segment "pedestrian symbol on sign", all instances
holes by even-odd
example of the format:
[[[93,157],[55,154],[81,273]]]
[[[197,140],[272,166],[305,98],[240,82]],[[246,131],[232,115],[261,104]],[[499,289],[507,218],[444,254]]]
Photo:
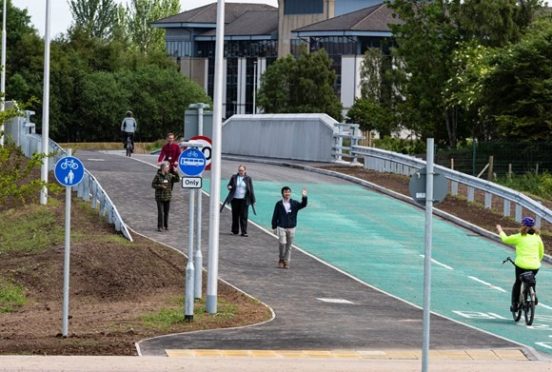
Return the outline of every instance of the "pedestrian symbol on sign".
[[[54,173],[55,177],[60,184],[64,186],[74,186],[80,183],[84,176],[84,165],[78,158],[70,156],[66,156],[58,160],[56,164],[54,169]]]

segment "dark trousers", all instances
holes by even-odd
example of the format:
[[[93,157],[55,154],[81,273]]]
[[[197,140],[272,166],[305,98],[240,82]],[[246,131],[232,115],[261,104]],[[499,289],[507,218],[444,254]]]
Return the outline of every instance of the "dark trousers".
[[[162,227],[168,228],[169,213],[170,207],[170,200],[168,201],[157,201],[158,217],[158,223],[157,225],[159,229],[164,228]]]
[[[525,272],[532,271],[535,277],[539,270],[539,269],[534,270],[524,269],[520,268],[516,266],[515,269],[515,282],[512,289],[512,298],[511,298],[513,306],[517,304],[519,300],[521,285],[520,275]],[[536,287],[536,283],[534,287],[535,289]]]
[[[232,214],[232,230],[231,228],[232,233],[237,234],[239,233],[239,228],[241,228],[241,234],[247,234],[248,210],[248,206],[245,199],[235,199],[235,198],[231,200]]]

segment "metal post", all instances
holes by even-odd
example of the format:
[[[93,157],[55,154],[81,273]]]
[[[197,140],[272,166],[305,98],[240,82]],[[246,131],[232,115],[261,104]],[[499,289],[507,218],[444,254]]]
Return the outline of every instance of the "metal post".
[[[201,222],[202,214],[202,190],[198,188],[197,193],[197,203],[196,214],[197,218],[196,231],[196,245],[194,255],[194,275],[194,298],[198,299],[202,299],[202,279],[203,257],[201,247],[201,238],[202,240],[201,232],[202,226]]]
[[[45,156],[42,160],[41,175],[41,181],[45,183],[41,190],[40,199],[40,203],[43,205],[47,204],[47,200],[48,196],[47,192],[48,174],[49,169],[48,166],[48,159],[47,155],[49,150],[49,97],[50,75],[50,32],[49,28],[50,18],[50,1],[46,0],[45,30],[44,39],[44,71],[43,94],[42,131],[42,152]]]
[[[422,372],[428,372],[428,360],[430,333],[430,306],[431,284],[431,261],[432,239],[432,220],[433,196],[434,142],[434,138],[428,138],[426,154],[427,159],[426,166],[426,193],[425,216],[425,245],[424,268],[424,294],[423,317],[423,339],[422,362]]]
[[[0,90],[1,97],[0,98],[0,111],[4,112],[5,108],[5,99],[6,63],[6,30],[7,8],[7,0],[4,0],[3,4],[2,43],[1,61],[1,65]],[[0,125],[0,146],[4,147],[4,121]]]
[[[256,114],[256,95],[257,75],[257,61],[254,61],[253,64],[253,107],[252,113],[255,114]]]
[[[219,235],[220,219],[219,206],[220,202],[221,148],[222,106],[223,76],[224,26],[225,3],[224,0],[218,0],[217,7],[216,43],[215,64],[214,101],[213,121],[212,156],[211,169],[210,202],[209,245],[208,268],[208,281],[206,307],[208,313],[213,314],[217,313],[217,303],[219,247]]]
[[[201,249],[202,243],[202,195],[202,191],[200,188],[197,192],[197,205],[196,212],[197,219],[196,230],[196,246],[194,254],[194,266],[195,270],[194,287],[194,296],[197,300],[202,298],[202,281],[203,261],[203,257]],[[204,107],[201,103],[198,108],[198,135],[203,135],[203,123]]]
[[[65,211],[65,226],[64,249],[63,290],[62,324],[62,334],[64,338],[68,336],[69,301],[69,288],[70,266],[70,242],[71,220],[71,186],[66,186]],[[72,149],[67,149],[67,155],[72,156]]]
[[[195,190],[191,189],[189,196],[189,224],[188,247],[188,258],[186,268],[185,298],[185,314],[184,319],[188,321],[193,320],[194,310],[194,265],[193,261],[194,249],[194,212]]]

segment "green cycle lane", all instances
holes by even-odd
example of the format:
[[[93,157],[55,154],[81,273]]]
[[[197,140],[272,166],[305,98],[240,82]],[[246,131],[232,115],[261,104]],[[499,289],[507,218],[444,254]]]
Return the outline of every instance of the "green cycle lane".
[[[354,184],[344,185],[320,184],[289,184],[293,191],[292,198],[299,199],[303,187],[307,187],[309,198],[308,207],[300,211],[295,245],[307,252],[372,286],[420,307],[423,303],[424,230],[425,217],[423,210]],[[527,345],[543,352],[552,354],[552,291],[548,285],[552,280],[550,265],[544,263],[537,277],[537,290],[540,302],[537,308],[533,326],[527,327],[522,319],[515,325],[509,311],[510,293],[514,277],[514,268],[510,263],[502,265],[502,260],[508,256],[514,256],[513,250],[434,216],[433,225],[431,311],[475,328]],[[250,210],[249,219],[270,230],[274,203],[280,199],[280,186],[272,182],[255,181],[256,216]],[[228,194],[223,181],[221,193],[222,200]],[[209,180],[204,181],[204,190],[209,191]]]

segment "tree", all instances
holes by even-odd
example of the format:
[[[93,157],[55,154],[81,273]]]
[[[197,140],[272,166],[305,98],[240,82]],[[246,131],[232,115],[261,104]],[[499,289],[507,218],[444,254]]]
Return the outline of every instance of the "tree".
[[[347,114],[352,122],[360,124],[360,129],[369,131],[377,130],[382,137],[391,134],[392,131],[397,129],[398,125],[394,114],[397,98],[393,93],[393,74],[389,55],[384,55],[381,49],[377,48],[370,48],[365,52],[361,69],[361,97],[355,100],[353,105]]]
[[[142,53],[150,51],[164,51],[165,41],[164,37],[165,31],[151,26],[151,23],[162,18],[180,13],[180,0],[132,0],[127,12],[129,17],[128,26],[130,37],[134,44]]]
[[[335,73],[331,65],[331,61],[324,49],[313,53],[304,52],[296,59],[290,56],[278,60],[268,68],[262,78],[257,100],[258,104],[266,113],[326,113],[337,120],[341,120],[341,104],[333,88],[335,81]]]
[[[482,115],[495,124],[495,135],[512,140],[552,140],[552,120],[550,116],[552,109],[552,44],[552,21],[548,18],[535,22],[519,43],[510,46],[499,50],[491,64],[493,68],[483,81],[482,98]]]
[[[84,30],[89,35],[94,38],[105,39],[110,39],[112,36],[112,32],[117,20],[117,6],[114,0],[70,0],[69,3],[70,8],[73,18],[75,28]]]

